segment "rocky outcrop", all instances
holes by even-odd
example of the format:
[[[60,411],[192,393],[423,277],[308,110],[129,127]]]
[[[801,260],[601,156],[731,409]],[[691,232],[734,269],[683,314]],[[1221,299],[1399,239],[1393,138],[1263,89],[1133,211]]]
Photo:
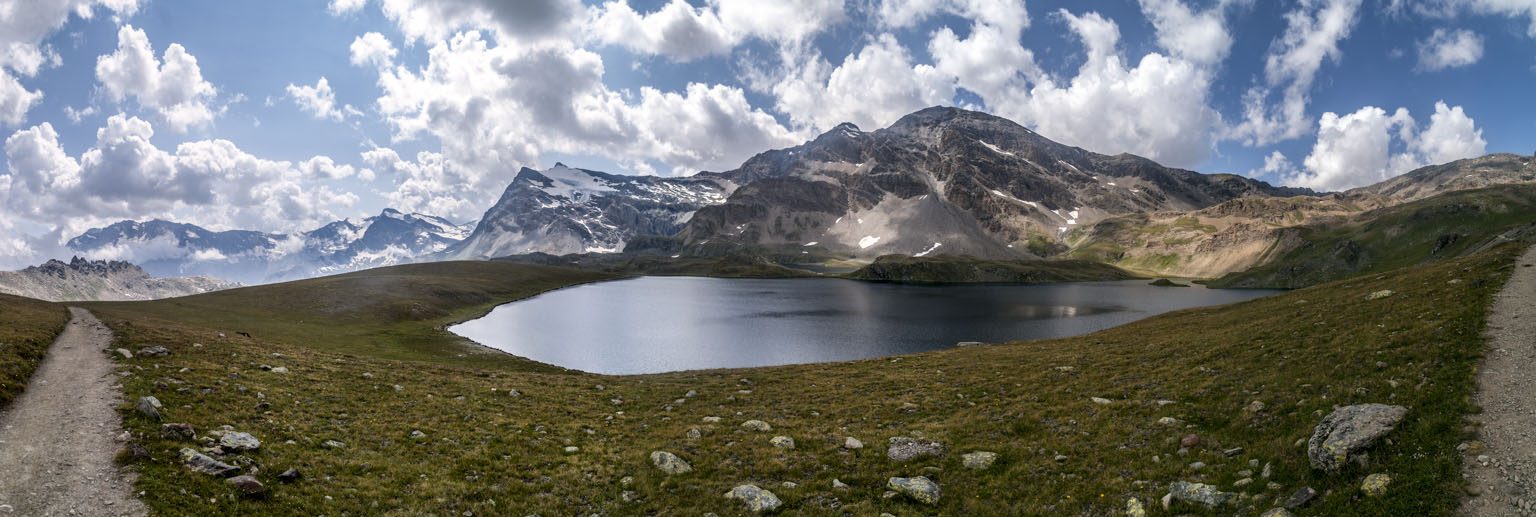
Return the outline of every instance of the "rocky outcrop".
[[[750,513],[767,513],[778,509],[782,502],[773,492],[750,484],[735,487],[723,495],[727,499],[739,501]]]
[[[156,299],[182,296],[238,287],[238,284],[204,276],[184,278],[154,278],[137,265],[119,261],[86,260],[75,256],[69,263],[54,260],[18,271],[0,272],[0,293],[10,294],[48,301],[123,301]]]
[[[1339,408],[1326,416],[1316,428],[1308,443],[1307,455],[1312,467],[1332,473],[1337,472],[1350,462],[1362,459],[1362,454],[1384,436],[1392,431],[1408,412],[1406,407],[1380,404],[1364,404]]]

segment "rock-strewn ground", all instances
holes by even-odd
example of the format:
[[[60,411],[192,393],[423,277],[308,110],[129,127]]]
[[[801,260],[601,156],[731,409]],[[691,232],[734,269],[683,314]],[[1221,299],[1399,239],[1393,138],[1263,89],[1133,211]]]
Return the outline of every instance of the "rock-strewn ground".
[[[1485,516],[1536,515],[1536,499],[1530,492],[1536,485],[1536,394],[1536,370],[1529,367],[1536,356],[1536,247],[1532,247],[1520,258],[1508,283],[1497,296],[1488,320],[1489,351],[1479,371],[1479,391],[1473,400],[1484,409],[1479,418],[1482,424],[1480,444],[1470,444],[1465,449],[1469,490],[1477,495],[1466,500],[1461,511],[1467,515]]]
[[[120,473],[113,459],[120,446],[113,437],[121,432],[121,421],[115,409],[121,397],[116,387],[112,360],[102,351],[112,343],[112,333],[85,309],[71,308],[73,319],[54,343],[23,394],[0,416],[0,513],[33,516],[66,515],[99,516],[146,515],[145,505],[131,496],[131,480]]]

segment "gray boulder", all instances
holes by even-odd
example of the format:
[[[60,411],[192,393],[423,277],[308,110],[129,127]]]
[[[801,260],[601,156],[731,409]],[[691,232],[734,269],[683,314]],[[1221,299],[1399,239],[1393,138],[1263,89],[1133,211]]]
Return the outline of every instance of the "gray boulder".
[[[195,438],[195,430],[190,424],[184,423],[168,423],[161,426],[160,434],[162,438],[171,439],[191,439]]]
[[[249,475],[241,475],[226,480],[227,483],[235,487],[243,496],[253,498],[260,498],[265,494],[266,490],[265,486],[254,477]]]
[[[1313,500],[1317,495],[1317,491],[1309,487],[1301,487],[1283,502],[1286,509],[1297,509],[1305,506]]]
[[[776,448],[783,449],[795,449],[795,443],[793,438],[785,436],[776,436],[770,439],[770,443]]]
[[[261,445],[258,439],[250,434],[242,432],[226,432],[220,437],[219,444],[225,448],[247,451],[259,449]]]
[[[1349,461],[1359,459],[1364,451],[1370,448],[1382,437],[1392,431],[1408,412],[1406,407],[1380,404],[1364,404],[1340,408],[1326,416],[1316,428],[1308,443],[1308,458],[1313,468],[1336,474]]]
[[[895,477],[889,478],[887,487],[892,490],[921,503],[934,506],[938,504],[941,494],[941,490],[938,484],[924,476],[907,478]]]
[[[153,396],[146,396],[139,399],[135,407],[140,413],[150,418],[161,421],[162,417],[158,410],[162,404]]]
[[[1170,486],[1169,495],[1173,499],[1190,503],[1199,504],[1211,508],[1215,508],[1225,504],[1235,498],[1233,494],[1221,492],[1214,486],[1200,483],[1194,483],[1179,481]]]
[[[766,422],[759,420],[748,420],[742,424],[742,428],[749,430],[760,432],[767,432],[772,430],[772,426]]]
[[[672,475],[688,473],[692,470],[691,465],[674,454],[669,452],[661,451],[654,451],[650,453],[650,460],[656,468],[667,474]]]
[[[944,451],[943,443],[924,441],[909,437],[892,437],[889,441],[889,447],[887,453],[888,458],[893,461],[902,462],[908,461],[921,456],[941,456]]]
[[[994,452],[978,451],[962,455],[962,460],[963,466],[969,469],[978,470],[989,468],[995,461],[998,455]]]
[[[169,350],[162,346],[151,346],[149,347],[141,348],[139,351],[139,355],[149,357],[162,357],[170,354]]]
[[[190,448],[181,448],[180,453],[180,459],[191,470],[217,477],[228,477],[240,471],[240,468],[224,463]]]
[[[782,503],[780,499],[770,491],[749,484],[738,486],[723,495],[726,499],[741,501],[748,511],[755,513],[763,513],[775,511]]]

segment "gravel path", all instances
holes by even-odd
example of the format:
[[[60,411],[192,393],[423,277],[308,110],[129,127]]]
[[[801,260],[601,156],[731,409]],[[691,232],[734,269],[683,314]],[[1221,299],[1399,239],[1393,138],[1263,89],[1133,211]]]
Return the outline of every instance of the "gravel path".
[[[1473,401],[1482,407],[1480,439],[1485,448],[1468,448],[1465,473],[1470,483],[1469,490],[1474,496],[1466,499],[1462,507],[1462,514],[1479,516],[1536,515],[1536,500],[1530,491],[1536,487],[1536,365],[1536,301],[1536,247],[1532,247],[1517,261],[1513,275],[1504,289],[1497,296],[1488,321],[1489,350],[1479,371],[1479,389]]]
[[[50,516],[57,515],[88,516],[146,515],[145,505],[131,496],[131,480],[117,469],[113,458],[122,445],[113,438],[121,431],[121,421],[115,409],[121,399],[110,357],[102,352],[112,344],[112,333],[86,310],[71,307],[72,319],[52,346],[21,396],[0,417],[0,515]]]

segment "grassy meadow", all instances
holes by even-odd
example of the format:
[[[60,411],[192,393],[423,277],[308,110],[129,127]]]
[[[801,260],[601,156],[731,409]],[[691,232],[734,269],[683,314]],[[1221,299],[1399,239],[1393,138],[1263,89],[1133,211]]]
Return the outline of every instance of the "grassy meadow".
[[[564,286],[613,278],[601,273],[493,262],[423,264],[155,302],[87,304],[129,349],[165,345],[172,355],[120,361],[126,400],[152,394],[164,402],[165,421],[191,423],[200,435],[227,425],[260,438],[263,447],[238,461],[270,488],[265,499],[242,499],[225,481],[187,470],[176,452],[199,441],[160,437],[159,425],[123,405],[125,424],[150,458],[123,457],[150,507],[162,515],[657,515],[742,514],[743,508],[721,496],[735,485],[753,483],[779,495],[782,514],[867,515],[1123,514],[1128,497],[1144,501],[1153,514],[1209,515],[1264,511],[1304,485],[1321,494],[1302,514],[1427,515],[1451,513],[1462,491],[1458,444],[1476,437],[1466,422],[1486,309],[1524,248],[1508,244],[1486,253],[1312,287],[1231,305],[1179,311],[1080,337],[991,345],[853,362],[615,377],[579,373],[491,352],[442,331],[444,324],[480,315],[496,304]],[[1332,408],[1371,401],[1409,406],[1408,418],[1371,454],[1372,464],[1329,476],[1309,468],[1301,441]],[[1213,510],[1179,504],[1166,513],[1157,502],[1173,481],[1200,481],[1245,495],[1236,506]],[[929,476],[944,489],[937,508],[883,495],[888,476]],[[909,435],[946,444],[946,454],[898,464],[884,457],[887,439]],[[694,467],[691,473],[669,476],[650,466],[653,450],[672,451]],[[1364,497],[1358,488],[1365,475],[1380,472],[1395,477],[1384,497]],[[985,471],[962,468],[960,455],[972,451],[996,451],[1000,459]],[[1180,436],[1194,433],[1203,443],[1180,456]],[[779,434],[795,439],[795,449],[776,449],[768,441]],[[294,483],[278,482],[277,474],[292,467],[304,475]],[[772,432],[744,431],[748,419],[767,421]],[[866,444],[861,450],[841,447],[850,435]],[[1396,294],[1367,302],[1368,295],[1383,289]]]
[[[32,299],[0,294],[0,408],[4,408],[22,392],[31,376],[44,356],[47,348],[62,331],[69,318],[68,310],[64,306]]]

